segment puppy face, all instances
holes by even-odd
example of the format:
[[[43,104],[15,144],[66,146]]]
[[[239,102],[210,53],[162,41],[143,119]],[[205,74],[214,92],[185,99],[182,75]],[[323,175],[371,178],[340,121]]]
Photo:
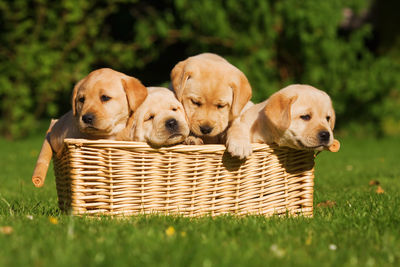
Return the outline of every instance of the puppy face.
[[[330,98],[326,93],[310,86],[304,85],[291,85],[275,93],[267,102],[264,112],[268,129],[274,138],[274,142],[281,146],[288,146],[296,149],[315,150],[320,150],[331,145],[333,141],[333,130],[335,122],[335,115]]]
[[[100,69],[90,73],[87,77],[81,80],[74,88],[72,101],[73,113],[80,131],[95,137],[106,137],[114,135],[123,130],[131,113],[142,103],[147,95],[147,89],[136,79],[110,69]]]
[[[251,97],[251,88],[245,75],[238,69],[229,63],[224,59],[214,54],[206,53],[189,58],[177,64],[171,72],[171,78],[176,96],[183,105],[187,115],[191,132],[200,137],[213,137],[223,132],[234,118],[238,116],[245,105]]]
[[[134,123],[135,127],[134,132],[134,140],[139,141],[146,142],[152,146],[158,147],[171,145],[183,142],[189,134],[189,128],[186,119],[185,113],[182,105],[175,97],[174,93],[167,88],[157,87],[148,87],[148,95],[143,104],[139,107],[134,115]]]

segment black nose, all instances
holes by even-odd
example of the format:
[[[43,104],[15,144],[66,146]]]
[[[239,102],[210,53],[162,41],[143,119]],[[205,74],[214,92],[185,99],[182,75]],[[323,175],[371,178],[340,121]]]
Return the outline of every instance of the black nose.
[[[203,125],[205,126],[200,126],[200,131],[204,134],[209,134],[213,129],[213,128],[207,125]]]
[[[177,123],[176,119],[169,119],[165,122],[165,126],[169,131],[174,132],[178,130],[178,121]]]
[[[94,119],[94,115],[90,113],[88,113],[82,116],[82,121],[87,124],[93,124]]]
[[[318,133],[318,137],[321,143],[325,143],[329,141],[330,139],[330,133],[327,131],[321,131]]]

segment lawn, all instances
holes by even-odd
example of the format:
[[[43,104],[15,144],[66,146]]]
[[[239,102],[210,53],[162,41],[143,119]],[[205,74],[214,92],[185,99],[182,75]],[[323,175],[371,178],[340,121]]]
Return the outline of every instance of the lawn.
[[[195,219],[171,216],[139,216],[121,219],[73,217],[59,212],[53,172],[51,168],[44,187],[36,189],[29,180],[42,142],[42,136],[38,135],[25,140],[12,142],[0,138],[0,266],[204,266],[275,266],[280,265],[305,266],[400,266],[400,150],[400,139],[367,139],[341,138],[342,148],[338,153],[323,152],[317,157],[314,201],[315,207],[314,218],[268,218],[253,216],[239,218],[228,216],[213,218],[208,217]]]

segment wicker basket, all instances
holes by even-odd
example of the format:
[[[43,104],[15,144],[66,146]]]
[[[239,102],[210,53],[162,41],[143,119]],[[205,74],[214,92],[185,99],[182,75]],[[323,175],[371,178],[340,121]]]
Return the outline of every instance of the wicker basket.
[[[79,139],[65,139],[66,150],[62,158],[53,160],[60,208],[64,210],[72,210],[73,214],[90,214],[123,215],[158,213],[167,214],[179,214],[185,216],[219,215],[228,213],[238,215],[255,214],[264,215],[283,214],[313,216],[313,205],[314,153],[253,143],[253,155],[245,161],[240,161],[229,156],[225,151],[225,145],[186,146],[180,145],[167,148],[153,149],[144,143],[103,140],[92,141]]]

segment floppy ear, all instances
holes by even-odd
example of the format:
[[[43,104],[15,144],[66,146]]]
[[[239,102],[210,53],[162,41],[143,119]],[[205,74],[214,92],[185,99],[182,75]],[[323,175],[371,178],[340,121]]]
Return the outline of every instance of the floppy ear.
[[[174,92],[175,92],[176,97],[181,103],[185,86],[187,81],[190,77],[192,74],[189,72],[185,72],[185,68],[187,61],[188,60],[183,60],[185,61],[181,61],[177,64],[175,66],[172,70],[170,75]]]
[[[247,79],[243,73],[240,73],[240,79],[239,84],[233,84],[231,85],[233,92],[233,100],[231,108],[231,118],[234,119],[234,118],[239,116],[241,112],[244,107],[252,97],[252,90],[250,85]]]
[[[133,125],[131,133],[133,138],[133,141],[138,141],[142,142],[145,141],[144,138],[143,133],[144,129],[143,125],[144,121],[144,112],[138,111],[133,116]]]
[[[269,130],[273,136],[278,137],[282,135],[284,131],[285,131],[289,128],[291,121],[291,105],[297,100],[297,96],[288,97],[281,93],[274,93],[268,100],[266,105],[264,109],[265,121]]]
[[[85,80],[86,82],[86,77],[82,79],[74,86],[74,87],[72,95],[72,107],[73,115],[75,116],[77,112],[76,107],[76,99],[77,93],[80,87],[83,83]]]
[[[148,92],[147,93],[147,89],[137,78],[127,76],[121,80],[125,91],[130,111],[134,111],[140,106],[147,96]]]

